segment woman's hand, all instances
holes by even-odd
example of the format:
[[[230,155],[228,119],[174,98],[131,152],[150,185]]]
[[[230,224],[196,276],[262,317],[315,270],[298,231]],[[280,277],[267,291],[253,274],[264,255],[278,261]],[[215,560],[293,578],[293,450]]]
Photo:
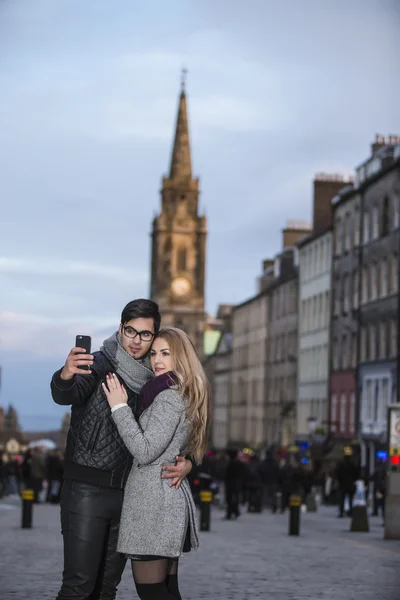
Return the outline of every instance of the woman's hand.
[[[124,386],[120,382],[115,374],[108,374],[106,378],[106,383],[102,383],[102,386],[107,399],[110,406],[112,408],[117,405],[123,403],[127,404],[128,400],[128,395]]]

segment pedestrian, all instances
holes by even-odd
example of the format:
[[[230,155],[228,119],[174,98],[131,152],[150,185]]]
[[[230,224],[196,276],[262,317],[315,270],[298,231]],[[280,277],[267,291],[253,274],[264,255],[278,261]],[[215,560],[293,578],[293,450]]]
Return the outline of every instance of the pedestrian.
[[[138,596],[142,600],[181,600],[178,583],[178,562],[182,553],[198,547],[196,509],[188,481],[184,479],[178,489],[171,489],[159,476],[160,465],[172,464],[181,447],[200,464],[207,446],[209,418],[209,392],[207,379],[194,347],[186,333],[176,327],[166,327],[156,334],[150,353],[151,365],[156,377],[144,385],[141,394],[141,403],[150,407],[144,410],[138,424],[127,405],[128,393],[115,374],[109,375],[103,387],[112,411],[112,416],[121,437],[135,460],[126,485],[117,550],[132,560],[132,570]]]
[[[345,454],[342,460],[338,464],[336,468],[335,477],[338,483],[339,491],[339,510],[338,517],[343,519],[345,510],[345,501],[347,496],[349,503],[349,509],[347,512],[348,516],[352,516],[353,499],[356,489],[356,481],[359,475],[359,470],[354,463],[351,455],[348,450],[345,449]]]
[[[61,523],[64,546],[64,565],[62,585],[56,600],[114,600],[127,559],[116,550],[125,483],[132,463],[132,457],[120,437],[111,417],[111,413],[102,385],[108,373],[115,372],[128,392],[128,405],[133,418],[139,411],[139,393],[142,385],[154,377],[147,358],[153,339],[160,326],[160,315],[158,305],[150,300],[139,299],[129,302],[122,312],[119,330],[105,341],[100,351],[89,355],[81,348],[72,348],[63,367],[52,376],[51,389],[54,401],[61,405],[71,405],[71,422],[67,440],[64,464],[63,485],[61,493]],[[175,466],[171,465],[163,477],[172,479],[170,485],[175,485],[190,471],[191,463],[182,457]]]
[[[240,504],[240,494],[243,489],[244,482],[246,475],[246,467],[238,458],[238,451],[233,449],[226,451],[229,459],[226,469],[224,482],[226,501],[226,520],[237,519],[240,515],[239,502]]]

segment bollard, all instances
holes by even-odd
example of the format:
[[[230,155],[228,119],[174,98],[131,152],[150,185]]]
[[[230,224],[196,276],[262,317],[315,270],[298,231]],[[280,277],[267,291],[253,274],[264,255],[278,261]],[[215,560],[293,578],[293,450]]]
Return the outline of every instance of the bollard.
[[[301,496],[291,495],[289,501],[289,508],[290,506],[289,515],[289,535],[294,536],[298,536],[300,529],[300,512],[302,500]]]
[[[360,480],[356,480],[356,491],[353,502],[351,523],[350,530],[352,532],[369,532],[369,525],[367,509],[367,505],[365,495],[365,486],[364,481]]]
[[[200,491],[200,531],[210,531],[211,509],[212,497],[213,495],[211,491]]]
[[[34,495],[34,491],[30,489],[27,489],[22,492],[22,523],[21,527],[25,529],[32,528],[32,518]]]

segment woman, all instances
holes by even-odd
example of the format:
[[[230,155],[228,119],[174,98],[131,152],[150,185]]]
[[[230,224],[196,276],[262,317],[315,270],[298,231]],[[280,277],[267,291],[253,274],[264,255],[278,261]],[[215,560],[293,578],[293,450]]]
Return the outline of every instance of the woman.
[[[198,538],[195,507],[188,482],[184,480],[178,489],[169,487],[167,482],[160,478],[160,467],[175,463],[176,456],[184,452],[200,464],[207,446],[209,418],[209,391],[206,377],[193,345],[188,337],[182,330],[172,327],[160,329],[154,340],[150,352],[151,367],[156,377],[145,384],[141,392],[141,404],[144,409],[138,424],[127,404],[127,394],[115,374],[109,374],[103,388],[112,411],[112,417],[125,444],[135,459],[126,486],[119,535],[118,550],[132,560],[132,570],[138,595],[143,600],[181,600],[177,580],[178,561],[182,553],[198,547]]]

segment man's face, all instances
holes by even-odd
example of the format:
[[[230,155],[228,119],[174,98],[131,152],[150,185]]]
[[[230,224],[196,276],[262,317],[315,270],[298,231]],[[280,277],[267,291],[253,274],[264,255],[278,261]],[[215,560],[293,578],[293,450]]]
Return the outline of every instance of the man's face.
[[[121,338],[123,347],[134,359],[140,359],[146,355],[152,343],[155,331],[154,330],[154,320],[151,318],[135,318],[120,326],[119,331]]]

